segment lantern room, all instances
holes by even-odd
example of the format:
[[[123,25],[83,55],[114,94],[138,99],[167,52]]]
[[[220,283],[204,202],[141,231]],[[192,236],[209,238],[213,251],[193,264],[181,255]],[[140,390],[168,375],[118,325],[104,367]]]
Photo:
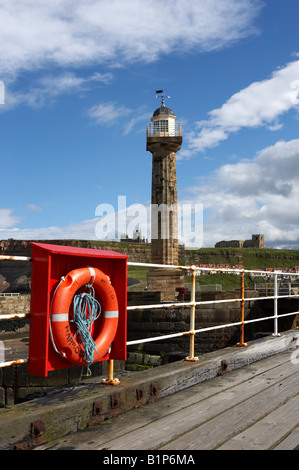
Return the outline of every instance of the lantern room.
[[[162,93],[161,104],[159,108],[155,110],[151,119],[152,123],[148,125],[147,134],[150,137],[175,137],[181,134],[181,126],[176,124],[176,117],[171,109],[165,106],[165,102],[163,90],[160,90],[156,93]]]

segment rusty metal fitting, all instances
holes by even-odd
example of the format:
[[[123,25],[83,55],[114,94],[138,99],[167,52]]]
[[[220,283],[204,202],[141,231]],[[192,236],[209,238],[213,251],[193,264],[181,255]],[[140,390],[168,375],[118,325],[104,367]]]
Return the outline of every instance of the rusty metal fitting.
[[[93,404],[92,412],[92,416],[101,416],[103,411],[103,405],[102,401],[95,401]]]
[[[118,385],[120,384],[120,380],[116,378],[114,379],[110,379],[106,378],[108,379],[103,379],[102,382],[103,384],[108,385]]]
[[[187,361],[192,362],[199,362],[199,358],[197,357],[187,357],[183,360]]]
[[[226,360],[223,360],[221,361],[220,370],[217,375],[219,376],[223,376],[224,374],[229,372],[228,368],[228,364]]]
[[[42,420],[38,420],[36,421],[31,423],[30,430],[31,439],[41,437],[45,431],[45,428],[44,423]]]
[[[145,399],[145,392],[143,388],[141,387],[139,387],[135,389],[135,400],[134,407],[135,409],[140,407],[142,406]]]
[[[148,399],[148,403],[152,403],[159,398],[159,390],[158,383],[156,382],[150,384],[150,391]]]

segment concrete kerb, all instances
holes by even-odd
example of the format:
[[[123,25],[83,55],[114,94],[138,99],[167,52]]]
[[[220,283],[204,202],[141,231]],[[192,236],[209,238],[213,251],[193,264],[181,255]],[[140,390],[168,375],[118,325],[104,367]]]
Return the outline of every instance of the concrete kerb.
[[[13,449],[32,449],[38,445],[58,439],[66,435],[91,426],[97,425],[106,420],[133,409],[197,384],[211,379],[217,376],[240,368],[278,353],[296,349],[299,345],[299,330],[291,330],[283,333],[278,337],[270,336],[250,342],[249,347],[231,347],[201,355],[199,362],[181,361],[138,372],[122,372],[117,376],[120,380],[120,385],[103,385],[99,377],[87,385],[82,384],[76,388],[50,393],[45,397],[37,399],[0,410],[0,449],[6,450]]]

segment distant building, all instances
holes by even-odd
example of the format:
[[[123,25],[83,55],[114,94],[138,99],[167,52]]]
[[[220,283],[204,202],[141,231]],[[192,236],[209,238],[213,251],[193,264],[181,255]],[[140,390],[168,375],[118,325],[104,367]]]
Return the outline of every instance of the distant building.
[[[123,242],[143,243],[148,243],[148,240],[143,237],[142,236],[141,230],[138,230],[136,229],[133,234],[133,238],[129,238],[128,235],[124,234],[121,235],[121,237],[120,241]]]
[[[253,234],[251,240],[244,240],[246,241],[238,240],[222,241],[218,242],[215,244],[215,248],[264,248],[264,235],[262,234]]]

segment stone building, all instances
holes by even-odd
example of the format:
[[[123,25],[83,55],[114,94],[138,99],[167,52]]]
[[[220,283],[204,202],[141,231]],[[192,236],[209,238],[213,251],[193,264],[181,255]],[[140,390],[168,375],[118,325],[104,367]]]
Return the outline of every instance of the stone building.
[[[136,243],[140,244],[144,243],[148,243],[148,240],[143,237],[142,234],[141,230],[137,229],[133,231],[133,237],[131,238],[126,234],[122,234],[120,240],[120,242]]]
[[[161,89],[162,97],[161,106],[154,112],[150,123],[147,128],[147,145],[146,149],[152,153],[152,182],[151,205],[151,264],[178,265],[178,228],[177,195],[176,158],[176,152],[180,150],[182,142],[182,135],[181,124],[176,123],[176,117],[171,109],[165,106],[164,94]],[[175,288],[182,286],[183,280],[178,270],[170,270],[154,268],[149,272],[148,279],[148,290],[158,290],[162,292],[169,292],[170,297],[174,297],[175,293]]]
[[[252,236],[251,240],[244,240],[246,241],[238,240],[222,241],[218,242],[215,244],[215,248],[264,248],[264,235],[262,234],[252,234]]]

